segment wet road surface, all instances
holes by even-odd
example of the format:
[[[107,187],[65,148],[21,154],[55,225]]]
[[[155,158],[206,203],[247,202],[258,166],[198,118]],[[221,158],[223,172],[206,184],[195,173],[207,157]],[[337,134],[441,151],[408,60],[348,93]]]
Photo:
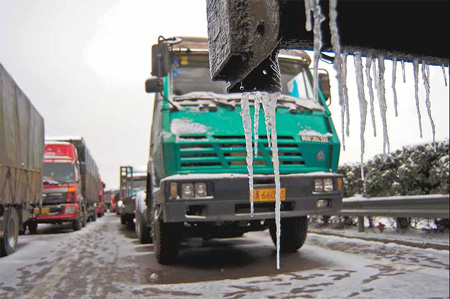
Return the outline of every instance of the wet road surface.
[[[197,239],[188,240],[183,243],[177,266],[160,266],[154,259],[152,245],[140,245],[133,232],[121,225],[118,217],[114,214],[109,214],[77,232],[60,225],[47,225],[39,227],[39,235],[20,235],[18,251],[13,255],[0,259],[0,298],[206,298],[429,298],[449,298],[449,252],[444,250],[422,249],[392,244],[309,234],[306,244],[298,253],[282,255],[281,270],[276,270],[275,249],[267,232],[250,233],[241,238],[204,241]]]

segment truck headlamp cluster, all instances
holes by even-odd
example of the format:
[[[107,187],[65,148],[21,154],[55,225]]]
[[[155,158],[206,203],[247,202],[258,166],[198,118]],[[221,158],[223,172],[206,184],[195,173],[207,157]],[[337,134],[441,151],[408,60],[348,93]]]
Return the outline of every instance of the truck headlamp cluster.
[[[181,186],[181,193],[179,197],[178,190],[178,184],[175,182],[171,182],[169,185],[169,194],[171,199],[176,199],[180,198],[183,199],[187,199],[204,198],[208,197],[207,185],[205,182],[189,183],[182,183]]]
[[[319,178],[314,180],[314,191],[317,192],[333,192],[334,190],[334,185],[333,178]]]
[[[75,207],[73,206],[68,206],[70,207],[66,207],[64,213],[67,214],[71,214],[75,213]]]

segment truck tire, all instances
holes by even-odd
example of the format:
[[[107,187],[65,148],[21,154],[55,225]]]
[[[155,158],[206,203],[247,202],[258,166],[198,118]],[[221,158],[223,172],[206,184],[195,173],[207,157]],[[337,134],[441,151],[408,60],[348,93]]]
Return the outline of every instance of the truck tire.
[[[138,237],[141,244],[148,244],[152,243],[152,239],[150,233],[150,229],[145,221],[144,217],[138,213],[136,213],[136,232]]]
[[[19,233],[19,219],[16,211],[14,208],[10,208],[7,213],[4,213],[5,220],[4,227],[3,236],[0,240],[0,256],[6,256],[11,254],[15,252],[16,250]]]
[[[182,235],[182,231],[183,223],[166,223],[159,219],[154,221],[153,230],[153,241],[154,253],[158,263],[163,264],[171,264],[175,262],[177,258],[181,239]]]
[[[30,232],[30,234],[37,234],[37,231],[38,223],[34,221],[29,221],[27,224],[28,228]]]
[[[77,219],[73,221],[72,226],[72,227],[74,231],[78,231],[82,229],[82,221],[79,219]]]
[[[308,220],[307,215],[303,217],[299,217],[282,219],[281,222],[280,250],[280,252],[286,253],[291,252],[295,252],[302,247],[305,242],[307,235],[308,224]],[[273,242],[276,247],[276,228],[275,223],[270,225],[270,234]]]
[[[121,224],[125,225],[126,223],[127,225],[127,220],[125,216],[124,215],[120,215],[120,218]]]
[[[81,221],[82,227],[86,227],[87,223],[87,217],[88,219],[86,208],[84,207],[82,207],[82,213],[83,211]]]

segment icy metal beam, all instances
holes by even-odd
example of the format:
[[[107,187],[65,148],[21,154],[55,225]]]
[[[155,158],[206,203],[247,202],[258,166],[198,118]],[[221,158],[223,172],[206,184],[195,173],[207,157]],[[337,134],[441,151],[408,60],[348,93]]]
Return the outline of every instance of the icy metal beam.
[[[305,29],[306,18],[304,0],[207,0],[208,24],[210,51],[211,73],[214,80],[224,80],[229,82],[229,92],[242,91],[241,83],[245,91],[258,90],[274,91],[277,85],[270,81],[271,76],[261,76],[261,70],[271,66],[269,58],[275,56],[278,49],[313,49],[313,34]],[[444,0],[417,1],[395,0],[388,1],[368,0],[338,0],[337,11],[337,20],[342,50],[351,53],[360,52],[364,55],[374,52],[388,59],[395,57],[399,60],[412,61],[416,58],[428,64],[448,65],[449,57],[449,17],[450,1]],[[323,14],[328,18],[322,23],[323,51],[331,51],[329,23],[329,1],[320,1]]]

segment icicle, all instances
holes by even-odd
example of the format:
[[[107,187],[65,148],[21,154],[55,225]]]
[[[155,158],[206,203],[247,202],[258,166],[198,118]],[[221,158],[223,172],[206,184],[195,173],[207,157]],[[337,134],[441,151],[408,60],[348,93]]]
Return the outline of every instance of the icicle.
[[[336,72],[336,78],[339,86],[337,87],[341,90],[340,82],[341,70],[341,51],[340,40],[337,23],[337,0],[330,0],[329,5],[329,17],[330,21],[329,22],[331,37],[331,42],[334,54],[335,54],[334,61],[333,65]],[[343,100],[341,92],[339,92],[339,98],[340,96],[339,102],[341,106],[343,105],[342,100]]]
[[[431,124],[433,139],[433,145],[435,145],[435,124],[432,115],[431,109],[430,92],[429,70],[429,66],[424,63],[426,62],[422,62],[422,76],[424,83],[426,94],[426,105],[428,114]]]
[[[420,109],[419,92],[418,86],[419,82],[419,63],[418,59],[414,59],[413,62],[414,75],[415,85],[415,95],[416,105],[419,123],[419,127],[420,137],[421,139],[423,136],[422,130],[421,115]]]
[[[306,19],[305,27],[307,31],[311,31],[312,30],[312,26],[311,13],[313,11],[311,6],[311,2],[315,0],[306,0],[304,1],[305,5],[305,9]]]
[[[380,112],[381,112],[383,128],[383,152],[386,153],[386,148],[388,153],[389,151],[390,153],[390,144],[388,134],[387,124],[387,120],[386,116],[387,108],[385,94],[385,84],[384,75],[385,71],[384,58],[383,56],[379,56],[378,59],[378,77],[379,75],[378,83],[379,95],[378,93],[379,98]]]
[[[367,56],[366,61],[366,66],[365,70],[367,79],[367,86],[369,91],[370,103],[371,111],[370,109],[374,136],[375,137],[377,136],[376,127],[375,111],[374,94],[372,80],[370,72],[372,63],[372,58],[371,56]]]
[[[447,73],[445,69],[445,66],[443,65],[441,65],[442,70],[444,79],[445,86],[446,86],[448,85],[447,80]]]
[[[322,47],[322,37],[321,24],[325,19],[321,11],[320,0],[313,0],[314,8],[313,13],[314,11],[314,26],[313,30],[314,36],[314,58],[313,69],[314,101],[317,102],[319,101],[319,89],[318,66],[321,55],[320,51]]]
[[[395,116],[398,117],[398,104],[396,88],[396,74],[397,62],[397,58],[394,57],[393,60],[392,79],[392,86],[394,101]]]
[[[254,107],[255,111],[254,114],[254,152],[255,158],[258,154],[258,142],[259,134],[258,136],[259,124],[259,117],[261,98],[261,94],[258,92],[257,92],[254,98]]]
[[[364,182],[364,173],[363,168],[365,148],[365,141],[364,136],[366,124],[367,114],[367,102],[365,97],[364,88],[364,83],[363,66],[362,62],[361,53],[357,52],[354,57],[354,61],[356,73],[356,80],[358,93],[360,112],[360,117],[361,121],[360,126],[360,131],[361,153],[361,171],[362,179]]]
[[[253,188],[253,160],[252,137],[252,128],[250,112],[249,101],[250,93],[243,93],[241,99],[241,115],[243,123],[246,142],[247,158],[246,158],[248,173],[249,171],[249,184],[250,200],[250,204],[251,216],[253,217],[254,212],[253,201],[253,195],[254,197]]]
[[[348,98],[347,77],[347,61],[348,53],[344,52],[343,55],[341,63],[341,80],[343,97],[345,110],[346,121],[346,135],[350,137],[350,130],[349,132],[350,122],[350,117],[349,102]]]
[[[274,170],[275,187],[276,191],[275,200],[275,214],[276,234],[277,256],[277,269],[280,269],[280,246],[281,224],[281,195],[280,197],[281,190],[279,170],[279,164],[277,143],[276,122],[276,115],[275,113],[277,104],[277,100],[280,94],[281,93],[275,93],[270,95],[264,92],[262,95],[262,102],[264,110],[266,122],[266,127],[268,127],[271,132],[271,140],[272,162]]]
[[[403,82],[406,83],[406,79],[405,66],[405,62],[403,59],[401,62],[402,70],[403,78]]]

